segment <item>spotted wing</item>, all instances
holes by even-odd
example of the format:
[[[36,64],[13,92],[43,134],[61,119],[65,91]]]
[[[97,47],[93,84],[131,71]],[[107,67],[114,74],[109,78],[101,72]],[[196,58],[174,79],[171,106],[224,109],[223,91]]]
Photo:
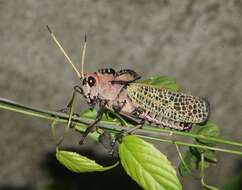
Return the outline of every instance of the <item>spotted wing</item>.
[[[166,118],[176,121],[187,123],[202,123],[208,121],[209,111],[209,104],[205,99],[182,93],[169,91],[170,90],[158,88],[153,86],[139,83],[132,83],[127,87],[128,95],[132,102],[133,103],[142,108],[146,111],[155,114],[160,115]]]

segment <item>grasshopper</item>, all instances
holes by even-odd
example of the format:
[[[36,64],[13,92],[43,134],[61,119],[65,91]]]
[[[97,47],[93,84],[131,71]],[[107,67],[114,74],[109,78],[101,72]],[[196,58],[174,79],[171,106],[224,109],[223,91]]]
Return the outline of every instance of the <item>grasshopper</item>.
[[[154,124],[158,127],[167,127],[172,129],[184,131],[186,130],[190,130],[193,124],[201,124],[207,122],[209,115],[209,102],[202,98],[178,92],[174,92],[164,88],[160,88],[139,82],[141,76],[134,71],[127,69],[116,71],[113,69],[100,69],[95,72],[89,73],[84,73],[83,70],[84,60],[87,42],[85,36],[85,41],[82,53],[81,72],[79,72],[60,44],[51,30],[47,27],[52,37],[75,71],[80,80],[80,84],[74,87],[74,93],[76,92],[80,93],[84,97],[91,108],[99,107],[99,108],[96,120],[88,126],[83,136],[84,138],[94,129],[96,124],[101,120],[104,110],[110,110],[124,117],[134,121],[141,126],[144,122],[148,122]],[[73,102],[73,101],[74,97],[69,105]]]

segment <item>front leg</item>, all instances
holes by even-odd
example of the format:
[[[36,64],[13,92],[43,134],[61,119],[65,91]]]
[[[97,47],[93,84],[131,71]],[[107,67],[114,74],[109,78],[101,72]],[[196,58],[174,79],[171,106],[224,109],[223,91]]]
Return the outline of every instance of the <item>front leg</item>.
[[[75,99],[76,93],[78,93],[82,94],[82,90],[81,87],[78,86],[74,86],[73,93],[72,91],[72,96],[68,103],[66,107],[59,110],[60,112],[67,113],[70,111],[73,105],[73,103]]]
[[[82,145],[85,139],[89,133],[94,131],[95,127],[96,124],[102,119],[103,113],[104,112],[103,109],[100,109],[97,114],[96,118],[93,123],[89,124],[85,131],[82,135],[82,137],[80,141],[79,142],[80,145]]]
[[[85,139],[89,133],[94,131],[95,130],[95,126],[102,118],[105,108],[105,107],[107,103],[107,101],[104,101],[100,102],[100,109],[98,110],[96,118],[93,123],[89,124],[85,131],[82,135],[82,137],[80,141],[79,142],[80,145],[82,145]]]

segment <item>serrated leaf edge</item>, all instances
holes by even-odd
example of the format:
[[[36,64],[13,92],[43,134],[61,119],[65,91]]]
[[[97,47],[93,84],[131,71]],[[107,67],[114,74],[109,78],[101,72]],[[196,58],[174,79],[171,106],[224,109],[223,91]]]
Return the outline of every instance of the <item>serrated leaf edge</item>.
[[[131,177],[132,178],[139,183],[141,183],[141,186],[146,188],[152,186],[152,190],[154,187],[154,185],[157,186],[158,184],[159,190],[161,187],[168,186],[173,189],[181,189],[181,185],[176,175],[176,173],[174,169],[172,171],[172,166],[167,158],[151,144],[146,142],[142,140],[142,143],[144,143],[149,147],[153,148],[162,160],[164,162],[170,166],[170,167],[161,168],[161,170],[167,171],[165,170],[167,169],[170,171],[165,173],[168,175],[157,175],[153,176],[149,171],[148,172],[146,167],[138,161],[132,153],[132,151],[127,148],[127,144],[123,145],[123,148],[125,145],[127,151],[126,150],[126,154],[121,161],[121,162],[124,167],[126,171]],[[132,159],[140,166],[133,171],[127,166],[132,164],[129,163]],[[148,178],[153,178],[152,183],[153,183],[154,180],[157,184],[150,184],[149,180],[145,183],[144,181]],[[159,182],[160,180],[164,186],[163,186],[158,182],[157,181],[157,177]],[[147,175],[150,177],[144,178],[145,177],[143,176]],[[122,145],[121,146],[121,152],[123,151],[122,149]],[[138,175],[141,173],[143,174],[140,176]],[[129,156],[126,156],[128,152]],[[142,178],[140,178],[142,176],[144,177]],[[139,171],[136,170],[138,169]],[[178,180],[173,180],[176,179]]]

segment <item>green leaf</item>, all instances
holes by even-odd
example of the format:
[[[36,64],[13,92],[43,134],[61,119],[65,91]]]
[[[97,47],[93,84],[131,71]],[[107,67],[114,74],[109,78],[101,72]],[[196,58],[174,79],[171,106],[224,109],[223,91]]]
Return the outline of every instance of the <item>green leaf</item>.
[[[91,108],[87,109],[81,112],[80,115],[81,118],[89,119],[93,121],[95,120],[97,115],[97,111],[93,109],[89,109]],[[79,124],[74,126],[75,130],[76,130],[82,133],[85,132],[88,125],[80,123],[77,123]],[[96,131],[93,132],[88,135],[88,136],[92,137],[95,140],[97,140],[99,135]]]
[[[206,125],[200,126],[198,128],[196,132],[196,134],[205,136],[218,137],[220,132],[218,127],[216,124],[209,121]],[[216,163],[217,161],[216,157],[215,156],[215,151],[205,149],[197,148],[192,148],[197,151],[199,155],[199,159],[201,156],[201,154],[205,154],[204,155],[205,160],[204,160],[206,168],[210,165],[207,163]],[[210,146],[215,146],[215,144],[213,141],[201,139],[196,139],[196,142],[194,143],[198,144],[205,145],[203,144]]]
[[[157,149],[151,144],[146,142],[139,138],[131,135],[126,135],[128,136],[123,137],[122,142],[119,146],[119,155],[123,166],[125,170],[131,178],[137,182],[143,189],[151,190],[155,190],[159,189],[164,190],[181,190],[182,187],[177,177],[175,170],[167,159],[165,155],[164,155]]]
[[[192,153],[191,151],[187,151],[183,159],[185,163],[185,165],[181,162],[178,168],[179,170],[180,175],[182,176],[191,175],[194,171],[198,169],[198,164],[200,160],[193,154]]]
[[[216,137],[220,135],[219,134],[220,132],[218,127],[215,123],[209,122],[205,125],[201,126],[197,126],[196,134],[206,136]],[[208,145],[212,146],[213,145],[215,144],[213,142],[208,140],[200,139],[198,140],[197,138],[197,142]]]
[[[201,169],[201,158],[193,154],[192,153],[191,151],[187,151],[183,159],[184,159],[185,164],[185,166],[183,162],[180,162],[178,169],[181,176],[184,176],[191,175],[195,176],[199,178],[201,177],[199,173]],[[204,166],[203,164],[204,169],[209,167],[210,163],[216,163],[217,161],[213,153],[212,155],[211,153],[211,157],[213,157],[209,159],[205,157],[204,164]]]
[[[103,171],[111,169],[119,164],[117,163],[111,166],[105,167],[104,167],[98,164],[93,160],[90,159],[75,152],[65,151],[61,150],[57,150],[56,155],[57,160],[67,168],[72,171],[78,173],[88,172]]]
[[[91,108],[87,109],[83,111],[80,113],[80,117],[88,118],[93,119],[95,119],[97,115],[97,111],[94,109],[89,109]]]
[[[215,155],[215,151],[211,150],[208,150],[204,151],[204,154],[205,162],[213,163],[217,163],[217,159]]]
[[[178,86],[175,79],[170,77],[164,76],[153,76],[145,80],[139,82],[152,85],[157,87],[164,88],[174,91],[179,91],[180,88]]]
[[[215,151],[211,150],[193,147],[190,147],[188,151],[186,153],[184,159],[186,166],[181,162],[179,166],[179,171],[182,176],[188,175],[192,173],[198,173],[201,169],[201,154],[205,155],[204,156],[204,168],[208,168],[211,163],[213,164],[217,163],[217,160],[215,155]],[[215,137],[219,135],[219,129],[217,125],[209,121],[206,125],[200,126],[199,125],[192,131],[196,134],[206,136],[211,136]],[[216,146],[214,145],[216,144],[211,141],[202,139],[195,139],[195,144],[205,145],[212,146]]]
[[[204,154],[205,162],[216,163],[217,161],[216,157],[215,156],[215,151],[211,150],[203,149],[202,148],[190,147],[190,152],[195,156],[200,159],[201,158],[201,154]]]
[[[122,125],[123,127],[123,123],[125,123],[124,119],[122,117],[115,113],[111,111],[107,110],[108,111],[105,111],[103,116],[101,120],[101,122],[108,124],[117,125]],[[97,111],[94,109],[87,109],[82,112],[81,111],[80,117],[83,118],[89,119],[94,121],[95,120],[97,115]]]

